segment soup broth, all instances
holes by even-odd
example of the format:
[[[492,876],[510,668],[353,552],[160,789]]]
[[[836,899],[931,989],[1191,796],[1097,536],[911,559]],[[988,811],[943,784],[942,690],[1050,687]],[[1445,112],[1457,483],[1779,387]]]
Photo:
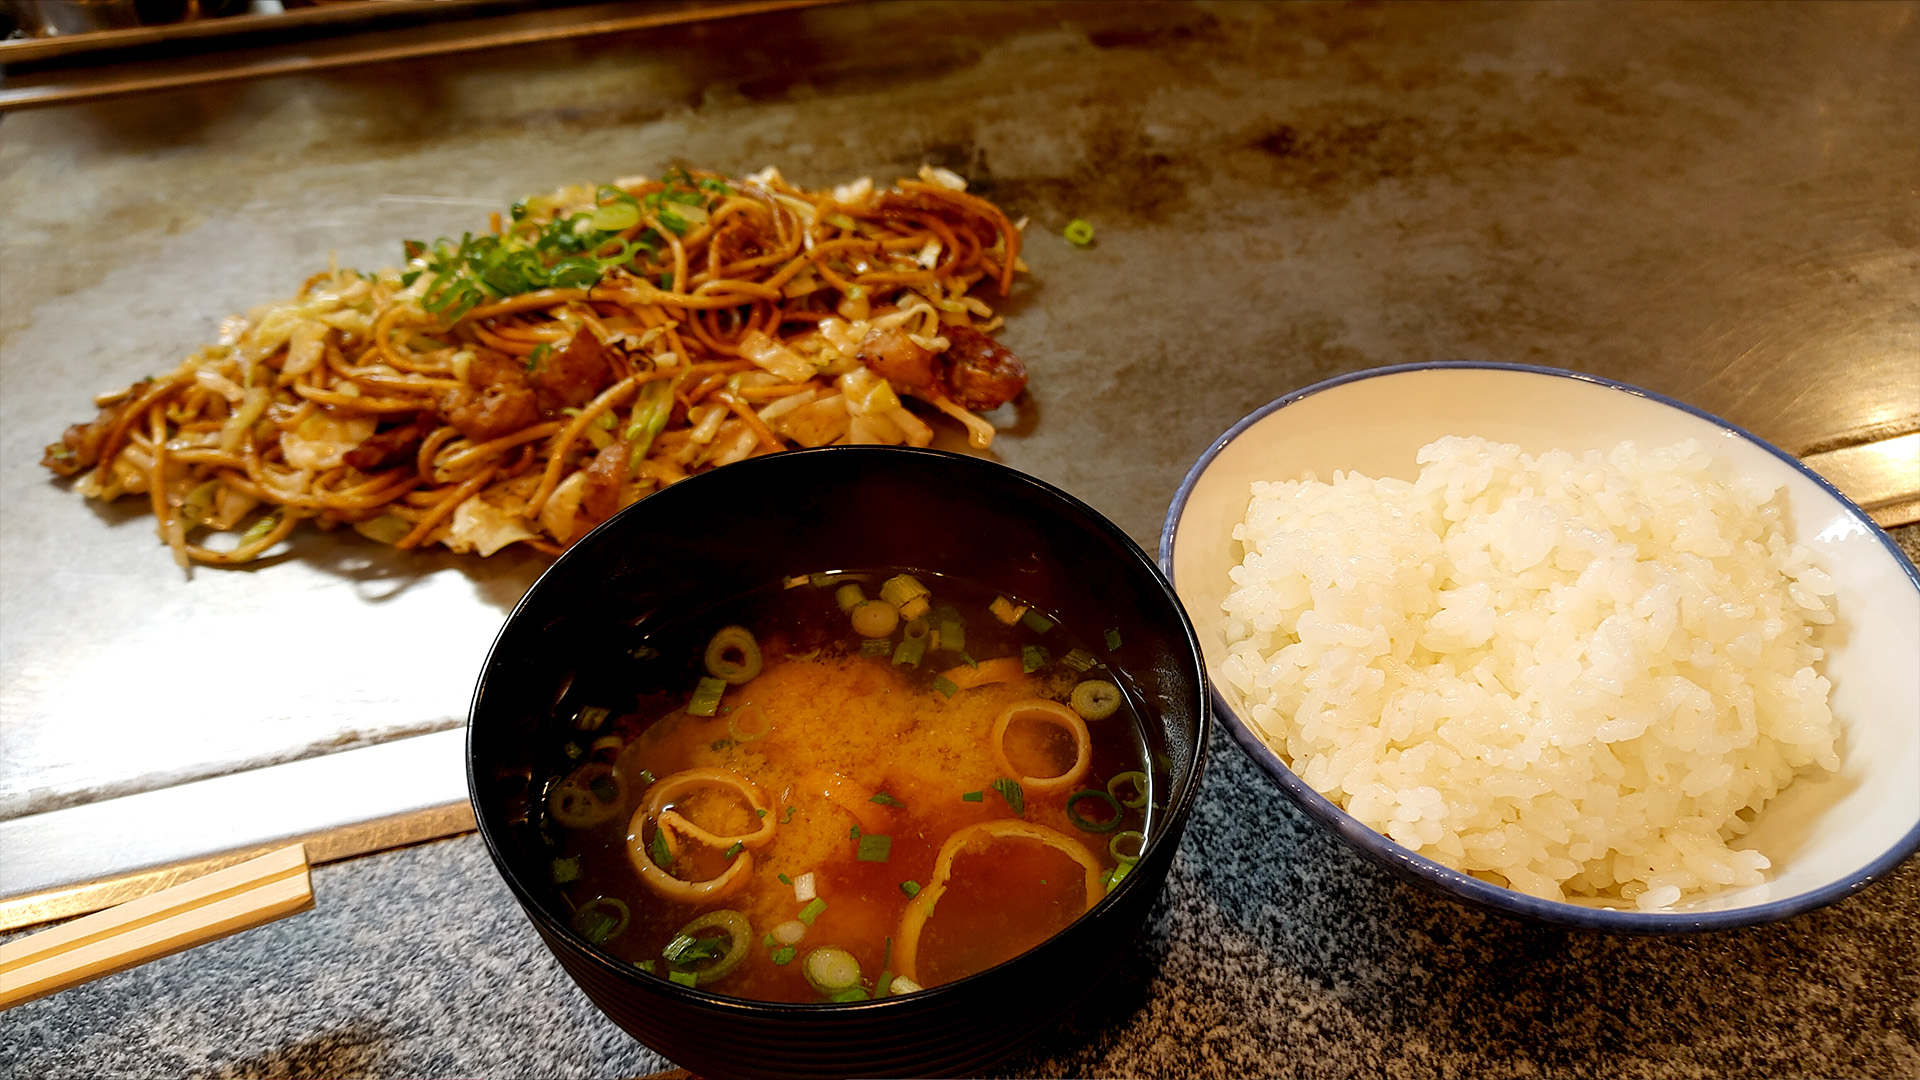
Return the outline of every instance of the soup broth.
[[[1122,647],[1116,630],[1086,638],[1010,598],[954,578],[891,572],[817,574],[773,586],[649,632],[628,651],[636,660],[626,698],[573,707],[538,810],[540,834],[553,847],[553,882],[576,931],[611,954],[655,975],[734,997],[797,1002],[865,1000],[953,981],[1012,958],[1067,927],[1131,870],[1151,830],[1156,785],[1131,691],[1111,662]]]

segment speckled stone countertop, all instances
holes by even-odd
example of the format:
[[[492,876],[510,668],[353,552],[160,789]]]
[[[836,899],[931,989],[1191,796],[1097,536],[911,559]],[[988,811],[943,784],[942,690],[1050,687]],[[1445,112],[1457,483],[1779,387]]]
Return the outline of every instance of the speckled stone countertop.
[[[1150,549],[1183,472],[1216,435],[1260,403],[1334,374],[1411,360],[1458,358],[1557,364],[1646,386],[1732,420],[1798,455],[1920,430],[1920,6],[1871,5],[1128,5],[918,3],[830,7],[650,33],[5,116],[0,137],[0,348],[6,355],[0,434],[0,662],[45,639],[43,573],[54,548],[73,572],[157,581],[173,568],[135,512],[88,512],[34,463],[91,393],[142,375],[210,338],[221,315],[287,292],[336,250],[344,265],[392,264],[399,237],[461,231],[520,194],[684,162],[742,173],[773,163],[807,185],[907,174],[927,160],[961,169],[1029,226],[1030,277],[1011,302],[1005,339],[1033,366],[1034,381],[993,448],[1001,460],[1077,494]],[[1295,809],[1232,743],[1219,737],[1195,814],[1154,917],[1059,1031],[996,1068],[1004,1076],[1920,1076],[1920,861],[1836,905],[1762,928],[1660,940],[1607,936],[1505,921],[1399,883]],[[558,969],[470,835],[316,868],[314,910],[0,1014],[0,1076],[642,1076],[672,1067],[604,1020]],[[310,546],[259,572],[152,586],[152,618],[217,595],[266,609],[292,582],[334,574],[367,587],[369,607],[405,590],[423,565],[339,546],[360,562],[325,563]],[[528,561],[455,571],[453,606],[482,640],[538,567]],[[1058,233],[1075,216],[1096,222],[1096,245],[1076,251]],[[52,385],[67,364],[117,375],[115,384]],[[1910,559],[1920,552],[1920,525],[1895,530]]]

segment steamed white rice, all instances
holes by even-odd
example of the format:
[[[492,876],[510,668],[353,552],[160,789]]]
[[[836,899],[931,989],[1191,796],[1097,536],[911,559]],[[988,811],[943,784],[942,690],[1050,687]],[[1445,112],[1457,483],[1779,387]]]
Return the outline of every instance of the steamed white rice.
[[[1224,604],[1229,652],[1221,674],[1250,704],[1250,721],[1303,779],[1360,821],[1433,860],[1541,898],[1631,901],[1645,910],[1764,880],[1765,855],[1733,845],[1761,806],[1804,769],[1836,769],[1835,731],[1814,628],[1831,621],[1832,584],[1805,547],[1788,542],[1773,488],[1714,478],[1709,455],[1695,442],[1643,451],[1626,442],[1605,453],[1531,455],[1481,438],[1445,437],[1421,449],[1415,483],[1336,472],[1332,481],[1255,482],[1246,520],[1233,534],[1245,551]]]

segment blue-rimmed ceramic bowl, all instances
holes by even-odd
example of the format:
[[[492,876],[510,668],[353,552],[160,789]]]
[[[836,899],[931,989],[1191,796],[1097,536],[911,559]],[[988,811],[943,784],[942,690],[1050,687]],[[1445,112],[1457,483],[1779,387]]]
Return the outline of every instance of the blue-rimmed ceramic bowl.
[[[1888,536],[1862,511],[1799,461],[1732,425],[1682,403],[1620,383],[1558,369],[1469,362],[1444,362],[1373,369],[1323,382],[1270,402],[1229,429],[1197,460],[1173,500],[1160,540],[1160,562],[1197,627],[1217,709],[1240,746],[1307,812],[1403,878],[1502,913],[1580,927],[1638,933],[1671,933],[1752,925],[1782,919],[1848,896],[1882,876],[1920,847],[1920,578]],[[1792,539],[1813,547],[1835,582],[1838,621],[1823,637],[1832,707],[1842,730],[1838,773],[1802,777],[1764,807],[1753,830],[1735,846],[1760,848],[1772,861],[1766,883],[1651,912],[1541,900],[1439,865],[1363,825],[1301,780],[1248,722],[1246,702],[1218,673],[1226,652],[1221,604],[1229,589],[1228,571],[1243,555],[1231,531],[1245,516],[1251,481],[1299,479],[1310,470],[1325,480],[1337,469],[1413,480],[1417,448],[1450,433],[1520,444],[1525,451],[1606,449],[1628,438],[1647,448],[1692,438],[1709,448],[1725,475],[1757,478],[1783,487]]]

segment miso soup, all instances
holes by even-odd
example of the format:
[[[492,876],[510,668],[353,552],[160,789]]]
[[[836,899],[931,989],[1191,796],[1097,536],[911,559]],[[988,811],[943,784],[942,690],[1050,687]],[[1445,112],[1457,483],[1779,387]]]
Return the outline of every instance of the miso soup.
[[[627,647],[626,686],[596,686],[567,697],[565,732],[533,816],[552,851],[553,884],[575,930],[610,954],[657,976],[733,997],[794,1002],[853,1001],[912,992],[979,972],[1036,946],[1080,917],[1132,870],[1150,833],[1161,776],[1147,757],[1134,695],[1116,664],[1125,651],[1117,630],[1070,626],[981,585],[934,574],[829,572],[788,580],[646,631]]]

